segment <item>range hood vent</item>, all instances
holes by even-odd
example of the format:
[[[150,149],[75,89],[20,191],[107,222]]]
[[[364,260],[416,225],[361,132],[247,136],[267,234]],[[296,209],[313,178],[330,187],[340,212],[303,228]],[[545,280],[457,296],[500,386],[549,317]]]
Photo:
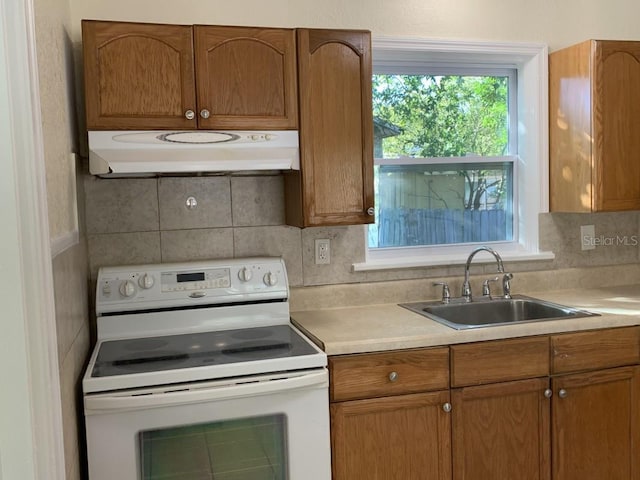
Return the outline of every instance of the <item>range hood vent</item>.
[[[98,131],[89,131],[89,169],[91,174],[101,176],[138,176],[142,175],[231,172],[271,170],[299,170],[299,148],[298,131]]]

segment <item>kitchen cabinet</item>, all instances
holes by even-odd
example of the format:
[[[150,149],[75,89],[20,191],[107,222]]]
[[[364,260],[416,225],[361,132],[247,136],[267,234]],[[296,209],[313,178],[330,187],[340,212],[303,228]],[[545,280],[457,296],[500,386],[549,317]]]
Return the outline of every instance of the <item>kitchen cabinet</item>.
[[[549,383],[547,378],[532,379],[461,388],[452,390],[453,440],[453,478],[457,480],[494,480],[499,478],[525,480],[548,480],[550,459],[549,451],[550,439],[550,400],[543,395]]]
[[[83,39],[87,125],[88,129],[293,129],[297,127],[297,105],[295,35],[294,29],[218,26],[192,26],[83,20]]]
[[[298,29],[297,34],[301,171],[288,172],[285,178],[286,212],[287,223],[296,226],[345,225],[374,223],[372,83],[371,44],[370,32],[314,29]]]
[[[589,212],[635,210],[640,209],[640,163],[637,157],[640,150],[640,137],[636,134],[640,126],[640,60],[640,42],[588,40],[582,43],[551,53],[549,61],[550,210],[560,212]]]
[[[551,336],[553,374],[551,387],[554,393],[552,415],[552,438],[553,480],[599,480],[605,478],[632,480],[640,477],[640,369],[640,329],[633,327]]]
[[[435,348],[374,354],[352,355],[329,358],[332,443],[332,480],[449,480],[451,476],[451,431],[448,383],[448,348]]]
[[[334,479],[422,479],[487,480],[514,478],[521,480],[600,480],[606,478],[637,480],[640,476],[640,327],[627,327],[471,343],[425,349],[329,357],[333,468]],[[451,362],[447,369],[447,350]],[[422,475],[414,473],[424,467]]]
[[[516,478],[520,480],[549,480],[550,446],[549,355],[549,339],[545,336],[457,345],[451,346],[451,384],[452,388],[453,474],[455,480],[492,480],[498,478]]]

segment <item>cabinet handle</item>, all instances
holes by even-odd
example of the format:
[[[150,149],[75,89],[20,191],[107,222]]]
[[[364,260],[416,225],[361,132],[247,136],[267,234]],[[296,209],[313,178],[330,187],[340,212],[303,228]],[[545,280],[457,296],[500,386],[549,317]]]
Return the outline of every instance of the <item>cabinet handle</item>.
[[[447,413],[451,412],[452,408],[452,405],[448,402],[446,403],[444,403],[442,407],[445,412]]]
[[[187,110],[185,113],[185,117],[189,120],[193,120],[195,117],[195,112],[192,110]]]
[[[210,112],[206,109],[204,109],[200,111],[200,116],[205,119],[208,119],[210,115]]]
[[[375,209],[373,207],[369,207],[366,211],[366,212],[369,216],[373,216],[375,213]]]
[[[558,396],[561,398],[566,398],[568,396],[568,392],[564,389],[560,389],[558,393]]]
[[[547,398],[551,398],[553,394],[552,390],[550,389],[546,389],[544,392],[544,396]]]
[[[399,376],[397,372],[393,371],[388,376],[388,377],[391,382],[395,382],[398,378]]]

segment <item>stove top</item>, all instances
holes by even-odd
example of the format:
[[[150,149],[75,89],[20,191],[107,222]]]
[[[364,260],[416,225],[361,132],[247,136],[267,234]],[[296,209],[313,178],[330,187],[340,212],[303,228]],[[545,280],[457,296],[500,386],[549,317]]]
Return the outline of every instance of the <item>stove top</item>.
[[[101,344],[91,374],[92,378],[170,370],[281,358],[288,358],[316,354],[316,350],[288,325],[277,325],[273,326],[199,333],[106,341]]]

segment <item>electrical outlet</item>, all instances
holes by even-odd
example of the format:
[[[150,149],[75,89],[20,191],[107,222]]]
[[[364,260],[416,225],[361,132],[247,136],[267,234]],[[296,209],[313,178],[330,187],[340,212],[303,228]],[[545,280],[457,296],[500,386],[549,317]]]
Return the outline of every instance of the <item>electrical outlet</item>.
[[[584,225],[580,227],[580,230],[582,250],[592,250],[596,248],[595,237],[595,225]]]
[[[330,239],[315,239],[315,264],[330,264]]]

